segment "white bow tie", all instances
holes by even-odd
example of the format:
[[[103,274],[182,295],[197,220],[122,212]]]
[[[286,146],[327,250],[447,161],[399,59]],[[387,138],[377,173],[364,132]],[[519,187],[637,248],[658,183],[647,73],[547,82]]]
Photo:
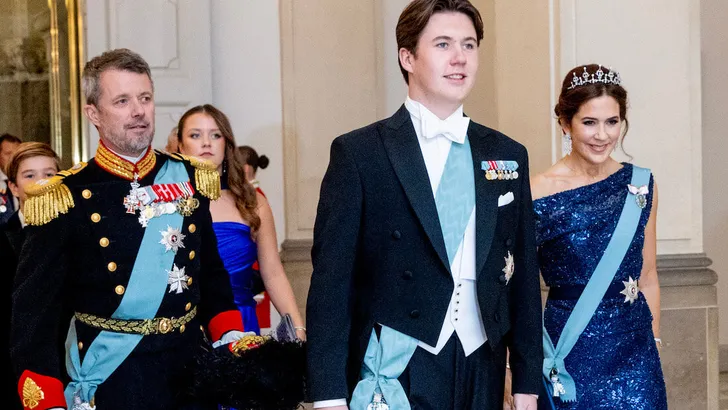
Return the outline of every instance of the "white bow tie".
[[[421,128],[422,136],[428,139],[433,138],[439,135],[442,135],[454,142],[461,144],[464,142],[469,124],[470,118],[463,116],[451,116],[445,120],[441,120],[433,114],[429,113],[421,112]]]

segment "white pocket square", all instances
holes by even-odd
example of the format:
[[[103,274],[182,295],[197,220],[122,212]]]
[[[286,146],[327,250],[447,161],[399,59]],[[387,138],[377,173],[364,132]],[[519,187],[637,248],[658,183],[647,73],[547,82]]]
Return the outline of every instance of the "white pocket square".
[[[499,196],[498,201],[498,207],[501,207],[507,205],[513,201],[514,197],[513,193],[509,191],[508,193]]]

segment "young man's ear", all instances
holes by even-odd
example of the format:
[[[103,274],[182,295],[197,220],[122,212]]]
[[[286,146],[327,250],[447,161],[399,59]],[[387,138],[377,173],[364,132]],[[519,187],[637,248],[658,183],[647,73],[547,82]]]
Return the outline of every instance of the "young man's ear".
[[[86,116],[91,123],[95,125],[94,126],[98,127],[100,123],[99,116],[98,108],[95,105],[91,104],[87,104],[83,106],[83,111]]]
[[[399,53],[399,57],[400,63],[405,70],[409,73],[413,73],[413,66],[415,55],[409,50],[405,48],[400,48]]]

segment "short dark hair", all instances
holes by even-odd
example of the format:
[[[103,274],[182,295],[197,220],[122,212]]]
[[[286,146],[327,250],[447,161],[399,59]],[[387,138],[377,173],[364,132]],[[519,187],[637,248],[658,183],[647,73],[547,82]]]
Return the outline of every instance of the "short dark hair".
[[[93,105],[97,105],[101,92],[100,86],[99,86],[101,74],[108,70],[115,70],[126,71],[141,74],[146,74],[149,78],[153,85],[150,68],[147,62],[138,54],[126,48],[120,48],[104,52],[87,62],[84,68],[82,79],[84,93],[87,104]]]
[[[413,0],[403,11],[400,16],[396,28],[396,36],[398,53],[403,48],[416,55],[418,41],[423,31],[427,25],[430,19],[435,13],[446,12],[457,12],[462,13],[470,18],[474,26],[476,32],[477,44],[479,45],[484,36],[484,25],[480,14],[476,7],[467,0]],[[408,73],[399,61],[400,69],[404,77],[406,83],[409,84]]]
[[[3,133],[5,134],[0,135],[0,145],[4,142],[15,143],[19,144],[23,141],[18,137],[8,133]]]

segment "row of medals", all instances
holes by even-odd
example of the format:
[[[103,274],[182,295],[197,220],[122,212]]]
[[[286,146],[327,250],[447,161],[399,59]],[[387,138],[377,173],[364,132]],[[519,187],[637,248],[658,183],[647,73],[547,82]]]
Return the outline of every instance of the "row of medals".
[[[485,170],[485,176],[487,180],[513,180],[517,179],[519,175],[517,171],[503,170]]]
[[[140,184],[135,181],[131,183],[131,189],[126,199],[130,204],[127,209],[133,213],[140,210],[139,219],[139,223],[144,227],[146,227],[150,219],[166,214],[171,214],[177,212],[184,217],[191,216],[195,210],[199,207],[199,200],[193,197],[181,197],[172,202],[152,202],[148,204],[142,204],[136,191],[140,188]]]

